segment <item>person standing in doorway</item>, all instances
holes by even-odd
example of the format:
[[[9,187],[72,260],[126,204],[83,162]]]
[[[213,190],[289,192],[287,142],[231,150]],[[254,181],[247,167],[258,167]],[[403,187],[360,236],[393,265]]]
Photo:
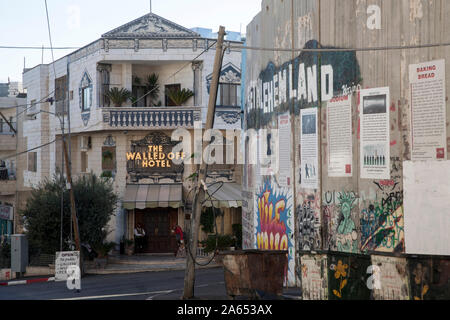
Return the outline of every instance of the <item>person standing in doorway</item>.
[[[144,229],[140,223],[138,223],[135,228],[134,230],[135,242],[136,246],[135,251],[137,253],[142,253],[143,251],[144,242],[144,238],[146,234]]]

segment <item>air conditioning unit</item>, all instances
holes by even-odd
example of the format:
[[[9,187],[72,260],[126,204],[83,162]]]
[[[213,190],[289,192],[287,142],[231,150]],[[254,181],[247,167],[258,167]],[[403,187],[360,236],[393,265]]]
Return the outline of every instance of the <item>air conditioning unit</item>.
[[[80,139],[80,150],[83,151],[89,151],[87,150],[91,149],[91,137],[89,136],[81,136]]]

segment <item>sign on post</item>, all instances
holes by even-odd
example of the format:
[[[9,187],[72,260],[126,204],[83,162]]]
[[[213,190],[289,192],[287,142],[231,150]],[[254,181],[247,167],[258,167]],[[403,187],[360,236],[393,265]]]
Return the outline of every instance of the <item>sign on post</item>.
[[[56,252],[55,271],[55,281],[67,281],[69,274],[67,270],[74,266],[78,268],[80,267],[80,251],[69,251],[67,252]]]

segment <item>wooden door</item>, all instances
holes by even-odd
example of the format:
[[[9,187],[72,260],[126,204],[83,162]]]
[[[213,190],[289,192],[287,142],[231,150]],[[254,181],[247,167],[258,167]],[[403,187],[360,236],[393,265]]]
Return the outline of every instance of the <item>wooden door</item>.
[[[144,252],[149,253],[171,253],[175,251],[176,247],[176,241],[175,236],[171,233],[171,229],[177,222],[177,209],[161,208],[154,208],[156,209],[137,210],[136,215],[136,223],[140,222],[144,227],[146,234],[146,244],[144,247]]]

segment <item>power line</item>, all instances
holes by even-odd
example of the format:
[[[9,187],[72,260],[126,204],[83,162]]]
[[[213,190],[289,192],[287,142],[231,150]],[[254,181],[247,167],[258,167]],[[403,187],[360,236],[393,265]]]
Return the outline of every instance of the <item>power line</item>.
[[[14,154],[15,155],[10,155],[3,158],[0,160],[5,160],[9,159],[14,158],[21,155],[44,147],[56,142],[59,138],[55,138],[54,140],[48,143],[41,145],[37,147],[32,148],[22,152]]]
[[[76,50],[80,48],[81,47],[52,47],[54,48],[49,47],[45,47],[41,46],[42,47],[32,46],[0,46],[0,49],[16,49],[35,50],[52,50],[50,49],[57,50]]]
[[[439,44],[429,44],[417,45],[395,46],[367,47],[343,48],[287,48],[280,48],[272,47],[274,48],[266,47],[251,46],[237,45],[228,45],[227,48],[232,49],[241,49],[253,50],[266,51],[299,52],[337,52],[360,51],[378,51],[399,50],[414,49],[429,48],[446,46],[450,46],[450,43],[441,43]]]

